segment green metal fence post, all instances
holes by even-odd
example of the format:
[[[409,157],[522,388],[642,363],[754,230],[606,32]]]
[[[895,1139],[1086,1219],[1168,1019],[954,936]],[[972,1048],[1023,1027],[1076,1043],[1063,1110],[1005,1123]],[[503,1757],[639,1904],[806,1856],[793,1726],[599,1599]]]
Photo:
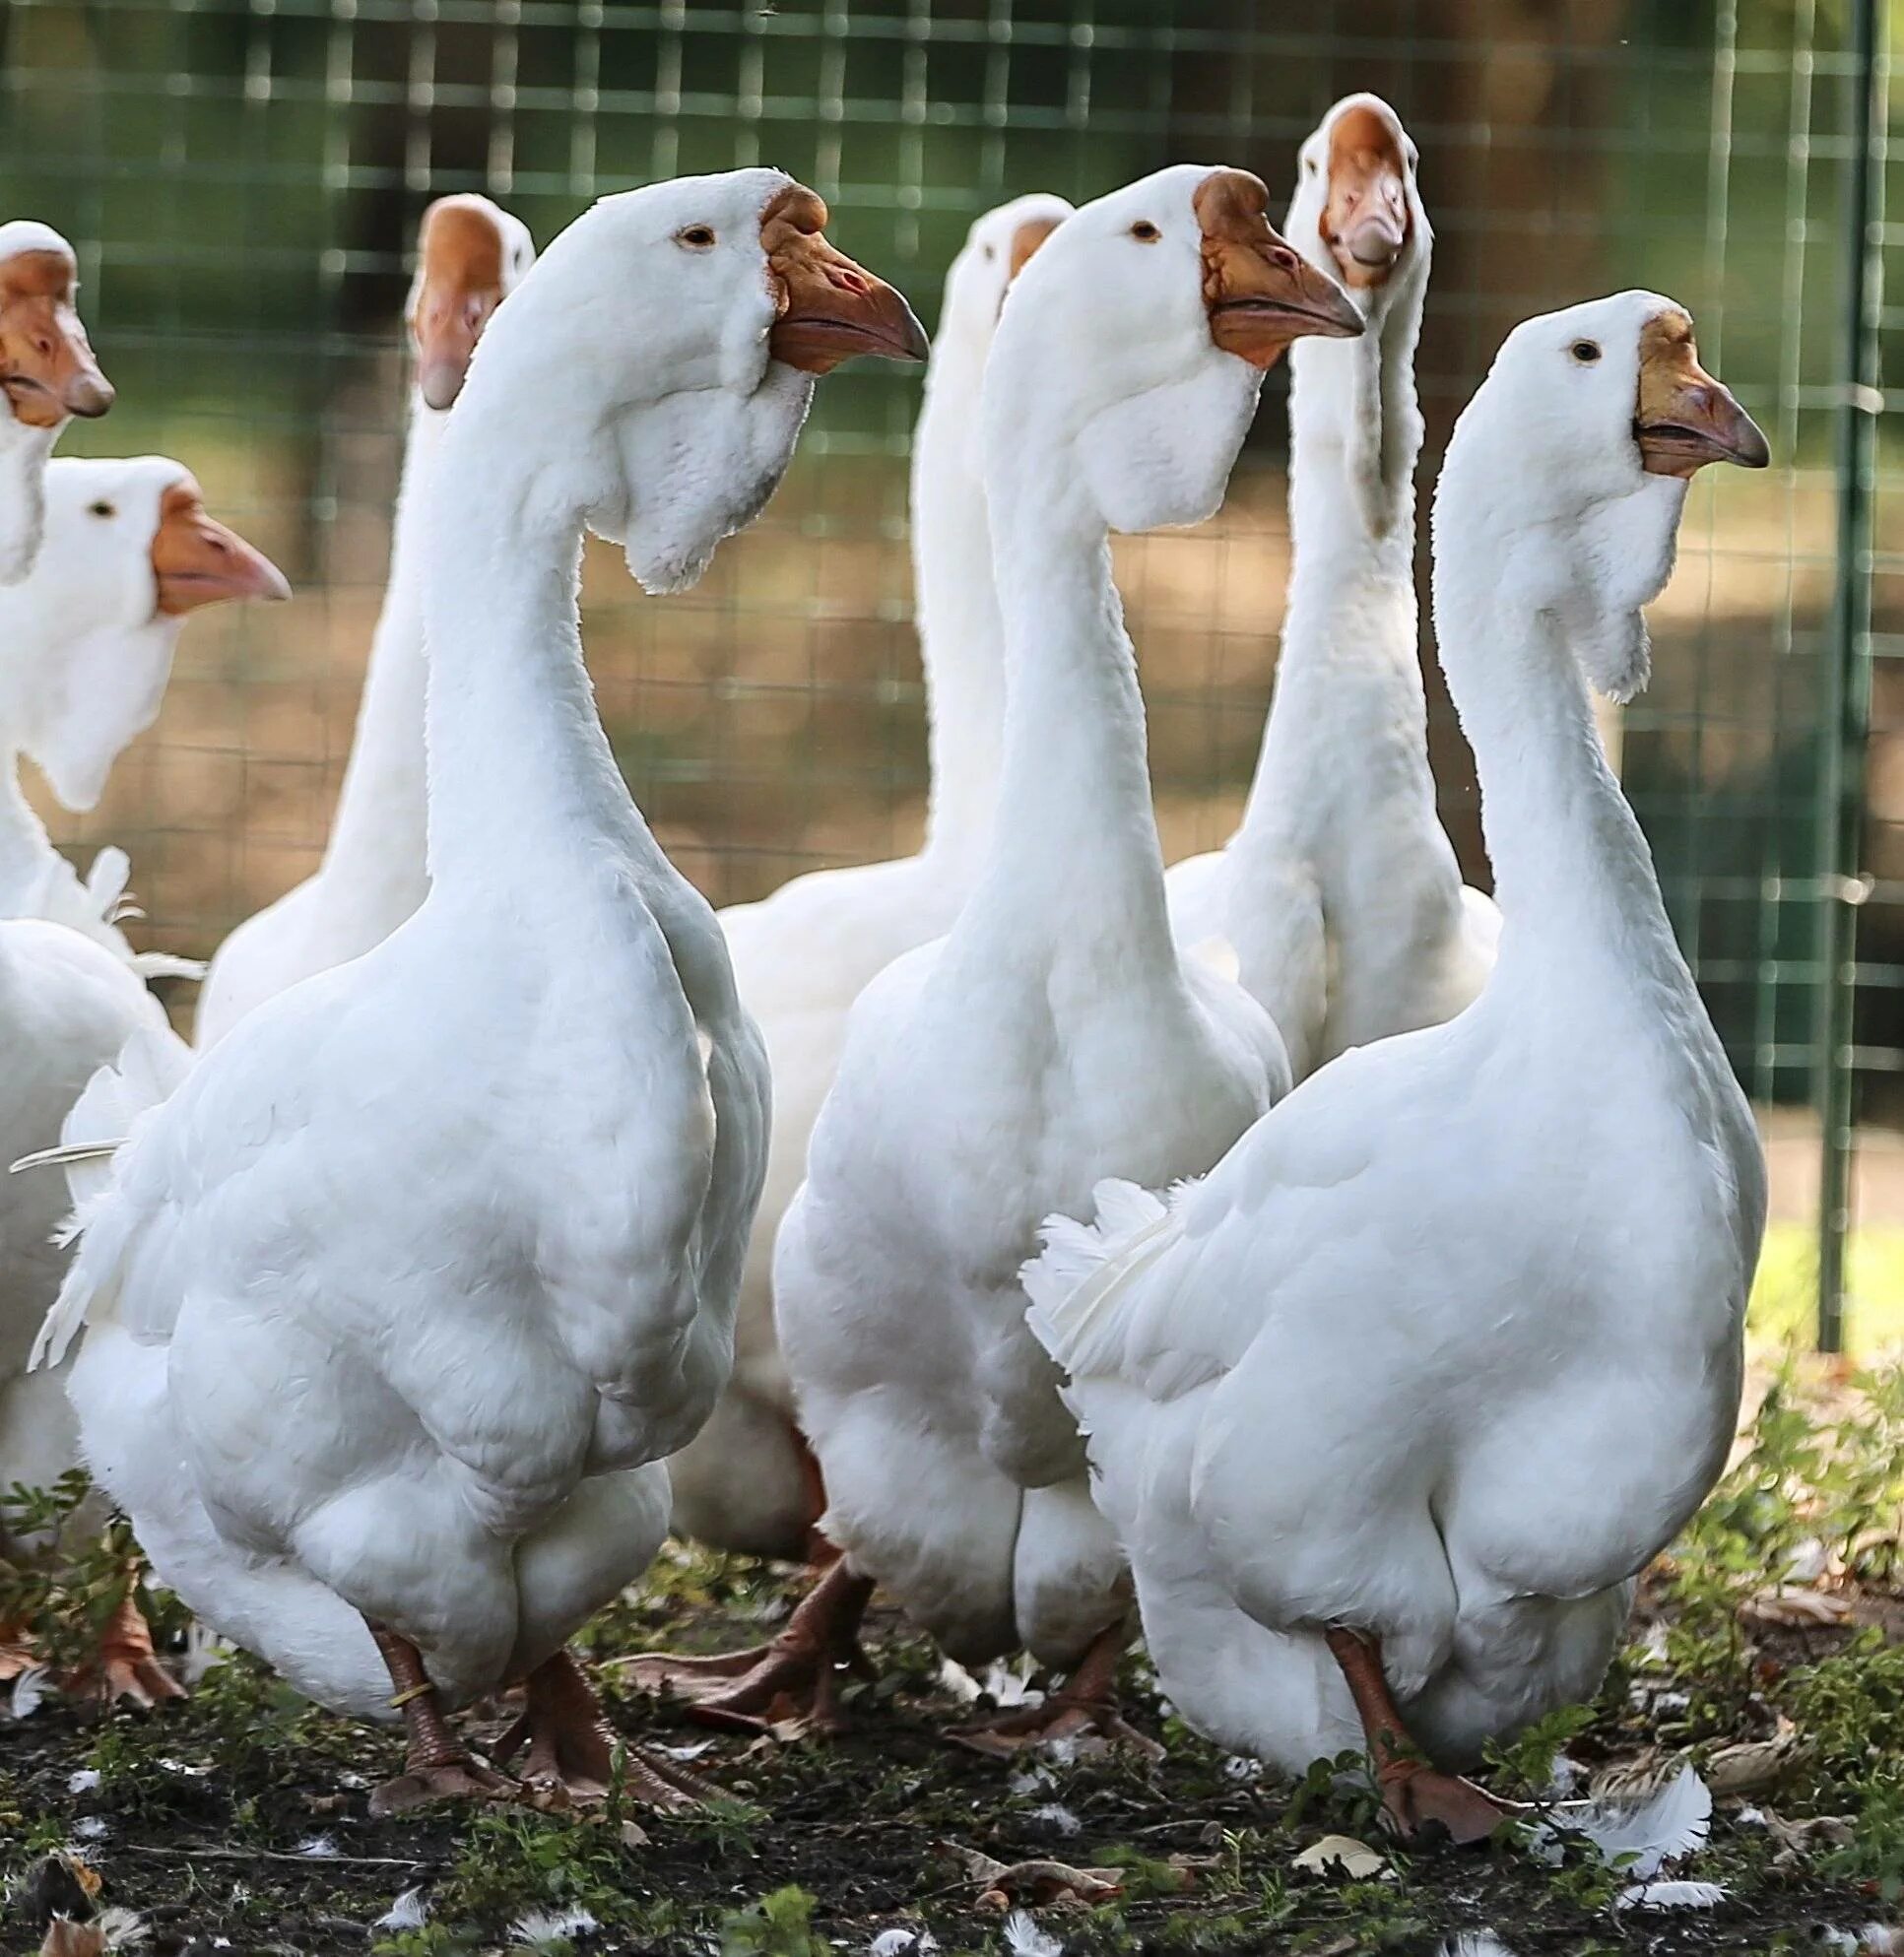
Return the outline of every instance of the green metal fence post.
[[[1855,83],[1845,219],[1844,388],[1839,414],[1836,579],[1831,630],[1824,657],[1819,784],[1819,987],[1814,1060],[1822,1153],[1818,1231],[1818,1346],[1825,1353],[1842,1350],[1845,1333],[1845,1265],[1855,1122],[1853,1061],[1857,910],[1865,888],[1860,879],[1870,700],[1872,477],[1877,412],[1878,243],[1872,225],[1874,175],[1880,164],[1876,133],[1883,127],[1879,56],[1884,0],[1856,0],[1854,15]]]

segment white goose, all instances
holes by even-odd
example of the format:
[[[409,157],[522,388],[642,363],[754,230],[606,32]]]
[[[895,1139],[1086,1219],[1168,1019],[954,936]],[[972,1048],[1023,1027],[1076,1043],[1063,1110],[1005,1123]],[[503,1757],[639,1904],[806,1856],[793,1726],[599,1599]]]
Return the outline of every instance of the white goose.
[[[533,263],[534,247],[525,226],[485,197],[463,193],[432,202],[421,221],[417,276],[406,310],[418,358],[384,603],[372,641],[356,731],[323,862],[310,877],[231,932],[212,961],[200,998],[195,1033],[200,1048],[210,1047],[256,1005],[295,982],[361,955],[412,914],[427,890],[423,551],[430,469],[475,346],[491,315]]]
[[[914,442],[911,498],[916,606],[929,710],[931,794],[925,847],[913,858],[804,875],[763,900],[720,912],[743,1002],[755,1016],[767,1046],[775,1085],[766,1183],[743,1276],[733,1379],[696,1441],[671,1463],[677,1528],[722,1548],[793,1559],[806,1555],[821,1507],[812,1458],[795,1424],[792,1393],[773,1327],[771,1262],[774,1233],[803,1175],[812,1127],[836,1069],[849,1009],[864,986],[896,956],[943,934],[956,915],[983,860],[996,794],[1004,692],[1001,640],[978,456],[977,416],[981,376],[1009,281],[1072,208],[1058,197],[1034,193],[978,218],[949,273]]]
[[[118,926],[126,905],[127,859],[117,847],[99,851],[84,881],[52,843],[19,783],[18,757],[31,757],[63,807],[80,813],[96,806],[116,757],[157,719],[184,620],[196,610],[224,601],[288,599],[290,586],[270,561],[206,511],[198,483],[182,465],[162,456],[119,460],[54,459],[44,470],[44,541],[29,576],[0,590],[0,917],[35,917],[60,922],[92,939],[146,975],[200,971],[194,962],[133,950]]]
[[[1087,1431],[1097,1499],[1133,1563],[1148,1642],[1164,1688],[1186,1719],[1222,1742],[1293,1770],[1367,1736],[1394,1824],[1408,1834],[1432,1821],[1469,1840],[1499,1824],[1499,1806],[1401,1747],[1408,1733],[1448,1766],[1595,1687],[1626,1614],[1633,1577],[1688,1519],[1724,1465],[1739,1408],[1743,1314],[1765,1211],[1764,1163],[1750,1114],[1672,935],[1644,838],[1602,755],[1588,686],[1624,696],[1647,677],[1646,604],[1669,577],[1688,478],[1708,460],[1765,464],[1764,437],[1697,361],[1688,317],[1669,299],[1630,293],[1529,321],[1513,331],[1458,427],[1436,492],[1435,615],[1440,657],[1481,774],[1485,829],[1505,920],[1497,964],[1478,1001],[1453,1021],[1345,1054],[1258,1123],[1212,1174],[1162,1203],[1121,1184],[1102,1191],[1095,1230],[1054,1217],[1045,1254],[1026,1271],[1033,1329],[1073,1380],[1067,1397]]]
[[[0,585],[16,583],[33,567],[44,525],[43,473],[53,445],[70,417],[97,418],[109,410],[115,394],[98,365],[77,310],[77,261],[71,245],[56,230],[34,221],[19,220],[0,225],[0,388],[9,412],[0,413]]]
[[[42,544],[30,576],[0,591],[0,1163],[58,1144],[62,1123],[91,1076],[141,1030],[162,1050],[178,1045],[137,970],[152,962],[134,957],[94,900],[101,880],[82,885],[27,805],[16,780],[15,748],[31,750],[65,803],[90,808],[119,750],[155,717],[185,613],[221,599],[285,595],[284,579],[262,556],[205,514],[195,482],[180,465],[160,457],[124,461],[55,460],[47,466]],[[32,1341],[59,1286],[68,1254],[53,1241],[68,1203],[62,1177],[46,1168],[0,1179],[0,1486],[48,1487],[79,1461],[78,1436],[61,1376],[25,1373]],[[154,1661],[148,1632],[130,1599],[113,1619],[92,1668],[106,1691],[148,1701],[177,1689]],[[31,1661],[23,1646],[0,1650],[0,1675]]]
[[[1341,276],[1369,325],[1352,343],[1304,342],[1291,351],[1290,511],[1293,564],[1274,699],[1244,819],[1225,849],[1174,865],[1167,877],[1173,931],[1186,949],[1216,940],[1233,950],[1239,978],[1277,1021],[1298,1081],[1346,1048],[1448,1018],[1474,999],[1491,966],[1500,918],[1490,898],[1463,885],[1453,851],[1437,817],[1418,656],[1413,476],[1423,435],[1413,369],[1433,237],[1415,183],[1416,149],[1385,101],[1360,94],[1337,102],[1303,146],[1286,235],[1312,262]]]
[[[1051,1205],[1083,1205],[1109,1163],[1145,1163],[1159,1180],[1208,1166],[1287,1080],[1274,1026],[1242,990],[1181,961],[1169,936],[1135,661],[1112,578],[1108,532],[1200,521],[1218,506],[1268,367],[1299,333],[1360,330],[1342,292],[1281,243],[1264,220],[1265,188],[1246,172],[1183,165],[1148,177],[1070,216],[1020,275],[998,326],[982,399],[984,479],[1009,672],[1003,768],[994,832],[977,885],[948,937],[892,963],[862,995],[774,1260],[781,1343],[829,1496],[822,1530],[844,1554],[759,1664],[706,1704],[715,1719],[760,1714],[782,1693],[812,1692],[820,1719],[831,1720],[830,1685],[876,1578],[956,1658],[972,1663],[1020,1646],[1076,1673],[1040,1716],[1053,1729],[1112,1720],[1111,1691],[1128,1600],[1118,1553],[1086,1497],[1082,1449],[1050,1366],[1024,1328],[1017,1272]]]
[[[603,200],[567,229],[489,326],[442,443],[426,551],[429,893],[413,917],[364,956],[291,988],[247,1017],[132,1128],[101,1193],[81,1195],[85,1235],[41,1345],[52,1359],[88,1321],[69,1385],[90,1465],[128,1513],[159,1573],[200,1616],[332,1707],[408,1723],[410,1771],[377,1794],[379,1810],[498,1785],[455,1740],[443,1710],[523,1677],[531,1774],[597,1792],[611,1777],[608,1738],[566,1637],[646,1566],[668,1524],[667,1456],[692,1435],[727,1375],[738,1275],[763,1171],[767,1075],[711,911],[667,861],[625,792],[593,706],[576,624],[578,543],[583,524],[624,541],[630,570],[651,591],[684,588],[771,493],[789,461],[817,373],[859,351],[919,359],[925,340],[900,297],[825,243],[821,200],[772,169],[668,182]],[[631,1778],[659,1800],[681,1798],[679,1778],[634,1762]],[[88,1099],[121,1102],[71,1128],[113,1127],[128,1097],[108,1076]]]

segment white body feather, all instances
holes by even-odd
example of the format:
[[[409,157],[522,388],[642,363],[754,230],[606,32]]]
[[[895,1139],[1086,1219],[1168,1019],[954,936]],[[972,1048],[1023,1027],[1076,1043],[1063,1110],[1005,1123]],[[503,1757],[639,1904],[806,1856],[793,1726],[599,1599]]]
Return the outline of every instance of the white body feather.
[[[1359,1729],[1318,1631],[1339,1622],[1379,1632],[1389,1678],[1414,1736],[1452,1763],[1595,1687],[1624,1620],[1632,1578],[1686,1521],[1725,1463],[1740,1403],[1743,1313],[1764,1217],[1764,1164],[1750,1115],[1671,934],[1644,840],[1600,752],[1586,684],[1622,685],[1644,668],[1643,605],[1669,574],[1683,483],[1642,474],[1630,433],[1639,326],[1658,297],[1627,294],[1517,329],[1458,430],[1441,480],[1436,522],[1436,638],[1481,774],[1486,828],[1506,920],[1494,974],[1476,1006],[1448,1023],[1346,1054],[1258,1123],[1209,1177],[1157,1205],[1115,1191],[1092,1231],[1054,1219],[1047,1254],[1026,1271],[1033,1329],[1072,1379],[1068,1399],[1088,1432],[1097,1497],[1132,1560],[1149,1642],[1164,1688],[1188,1720],[1223,1743],[1292,1768],[1359,1741]],[[1629,353],[1577,383],[1564,368],[1567,334],[1589,332]]]

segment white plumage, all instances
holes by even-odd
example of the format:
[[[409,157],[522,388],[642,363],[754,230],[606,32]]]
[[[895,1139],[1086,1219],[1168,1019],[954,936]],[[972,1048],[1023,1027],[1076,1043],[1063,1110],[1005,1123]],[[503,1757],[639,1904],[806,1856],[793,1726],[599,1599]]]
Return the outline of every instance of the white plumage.
[[[825,1473],[828,1533],[962,1662],[1025,1645],[1048,1663],[1072,1663],[1118,1623],[1127,1605],[1120,1557],[1086,1498],[1082,1450],[1050,1366],[1025,1330],[1016,1272],[1044,1211],[1077,1205],[1108,1169],[1156,1180],[1207,1166],[1286,1082],[1285,1061],[1267,1015],[1239,989],[1180,961],[1168,931],[1135,664],[1111,574],[1107,532],[1199,521],[1218,506],[1273,351],[1252,362],[1215,344],[1222,280],[1281,265],[1254,178],[1179,165],[1096,201],[1064,222],[1008,297],[985,379],[984,483],[1006,638],[1008,686],[1004,771],[992,847],[976,887],[949,937],[891,964],[862,995],[774,1261],[778,1324],[805,1423]],[[1340,292],[1307,268],[1289,289],[1329,311],[1306,330],[1355,330]]]
[[[1334,1625],[1370,1633],[1412,1735],[1449,1763],[1593,1690],[1624,1620],[1633,1576],[1689,1517],[1724,1463],[1739,1409],[1743,1313],[1765,1211],[1764,1164],[1749,1112],[1673,939],[1645,843],[1599,749],[1587,688],[1627,689],[1645,673],[1644,605],[1669,575],[1685,482],[1645,468],[1633,431],[1661,359],[1653,338],[1684,317],[1655,294],[1629,294],[1528,322],[1513,333],[1457,429],[1436,497],[1436,627],[1441,656],[1481,774],[1486,832],[1506,919],[1495,972],[1475,1007],[1448,1023],[1346,1054],[1260,1121],[1212,1173],[1160,1205],[1121,1190],[1104,1191],[1094,1231],[1054,1218],[1047,1254],[1026,1270],[1033,1329],[1072,1379],[1068,1398],[1088,1433],[1096,1495],[1130,1556],[1161,1685],[1188,1720],[1223,1743],[1294,1769],[1358,1740],[1359,1722],[1320,1632]],[[1714,382],[1696,412],[1739,417],[1731,459],[1763,463],[1764,443]]]
[[[1387,103],[1363,94],[1338,101],[1303,145],[1285,232],[1315,265],[1345,278],[1369,326],[1355,341],[1305,340],[1290,351],[1290,519],[1293,564],[1272,709],[1242,825],[1223,850],[1179,862],[1167,875],[1173,931],[1184,949],[1227,946],[1241,981],[1278,1023],[1297,1081],[1348,1047],[1444,1020],[1473,1001],[1491,966],[1500,921],[1491,899],[1463,886],[1453,851],[1437,817],[1418,658],[1413,477],[1423,434],[1413,369],[1434,238],[1415,181],[1415,147]]]
[[[812,198],[772,169],[676,181],[603,200],[565,231],[488,329],[442,443],[427,547],[430,893],[410,919],[364,956],[293,987],[248,1015],[133,1128],[106,1190],[87,1205],[81,1250],[44,1338],[51,1358],[88,1322],[71,1384],[91,1462],[132,1520],[160,1574],[204,1619],[267,1657],[305,1692],[356,1713],[388,1716],[391,1681],[363,1620],[415,1652],[442,1700],[457,1704],[533,1670],[649,1561],[668,1521],[664,1458],[693,1434],[728,1372],[738,1272],[764,1164],[767,1069],[710,909],[669,864],[626,795],[591,701],[574,610],[581,525],[624,541],[630,569],[650,590],[680,589],[771,493],[789,460],[813,382],[768,352],[806,312],[762,241],[771,217],[791,266],[822,255]]]

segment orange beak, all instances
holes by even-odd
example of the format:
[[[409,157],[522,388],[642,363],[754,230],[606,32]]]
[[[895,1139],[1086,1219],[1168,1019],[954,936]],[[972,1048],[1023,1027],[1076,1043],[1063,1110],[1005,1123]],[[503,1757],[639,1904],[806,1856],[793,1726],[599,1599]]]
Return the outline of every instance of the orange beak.
[[[1320,234],[1350,289],[1368,289],[1385,284],[1411,233],[1412,220],[1406,195],[1407,164],[1399,132],[1387,118],[1367,105],[1357,105],[1339,116],[1331,129],[1328,167],[1329,196],[1320,222]]]
[[[166,490],[161,504],[161,521],[150,552],[157,589],[157,612],[163,616],[179,617],[207,605],[239,599],[286,600],[291,596],[290,585],[274,564],[227,527],[207,515],[198,484],[189,478]]]
[[[73,303],[74,276],[72,262],[58,251],[38,250],[19,253],[0,264],[0,390],[6,394],[17,422],[37,428],[56,427],[69,417],[98,418],[108,411],[115,393],[101,372]]]
[[[490,216],[472,202],[450,196],[432,203],[425,213],[420,235],[421,276],[411,325],[417,348],[418,384],[427,407],[446,410],[458,397],[480,336],[502,296],[503,241]]]
[[[1724,461],[1754,470],[1769,465],[1769,447],[1765,435],[1725,387],[1705,370],[1698,361],[1691,320],[1675,309],[1653,317],[1642,331],[1634,432],[1646,473],[1688,479],[1707,463]]]
[[[1268,191],[1260,179],[1247,171],[1225,168],[1212,171],[1200,185],[1192,202],[1203,235],[1202,255],[1204,295],[1214,344],[1264,370],[1271,368],[1292,341],[1304,336],[1357,337],[1365,330],[1362,316],[1337,284],[1302,258],[1267,223]]]
[[[835,249],[823,236],[827,209],[816,193],[795,183],[776,193],[762,213],[759,231],[778,300],[778,316],[769,333],[771,357],[804,371],[822,375],[847,359],[863,354],[898,360],[924,360],[930,349],[926,333],[901,294]]]

